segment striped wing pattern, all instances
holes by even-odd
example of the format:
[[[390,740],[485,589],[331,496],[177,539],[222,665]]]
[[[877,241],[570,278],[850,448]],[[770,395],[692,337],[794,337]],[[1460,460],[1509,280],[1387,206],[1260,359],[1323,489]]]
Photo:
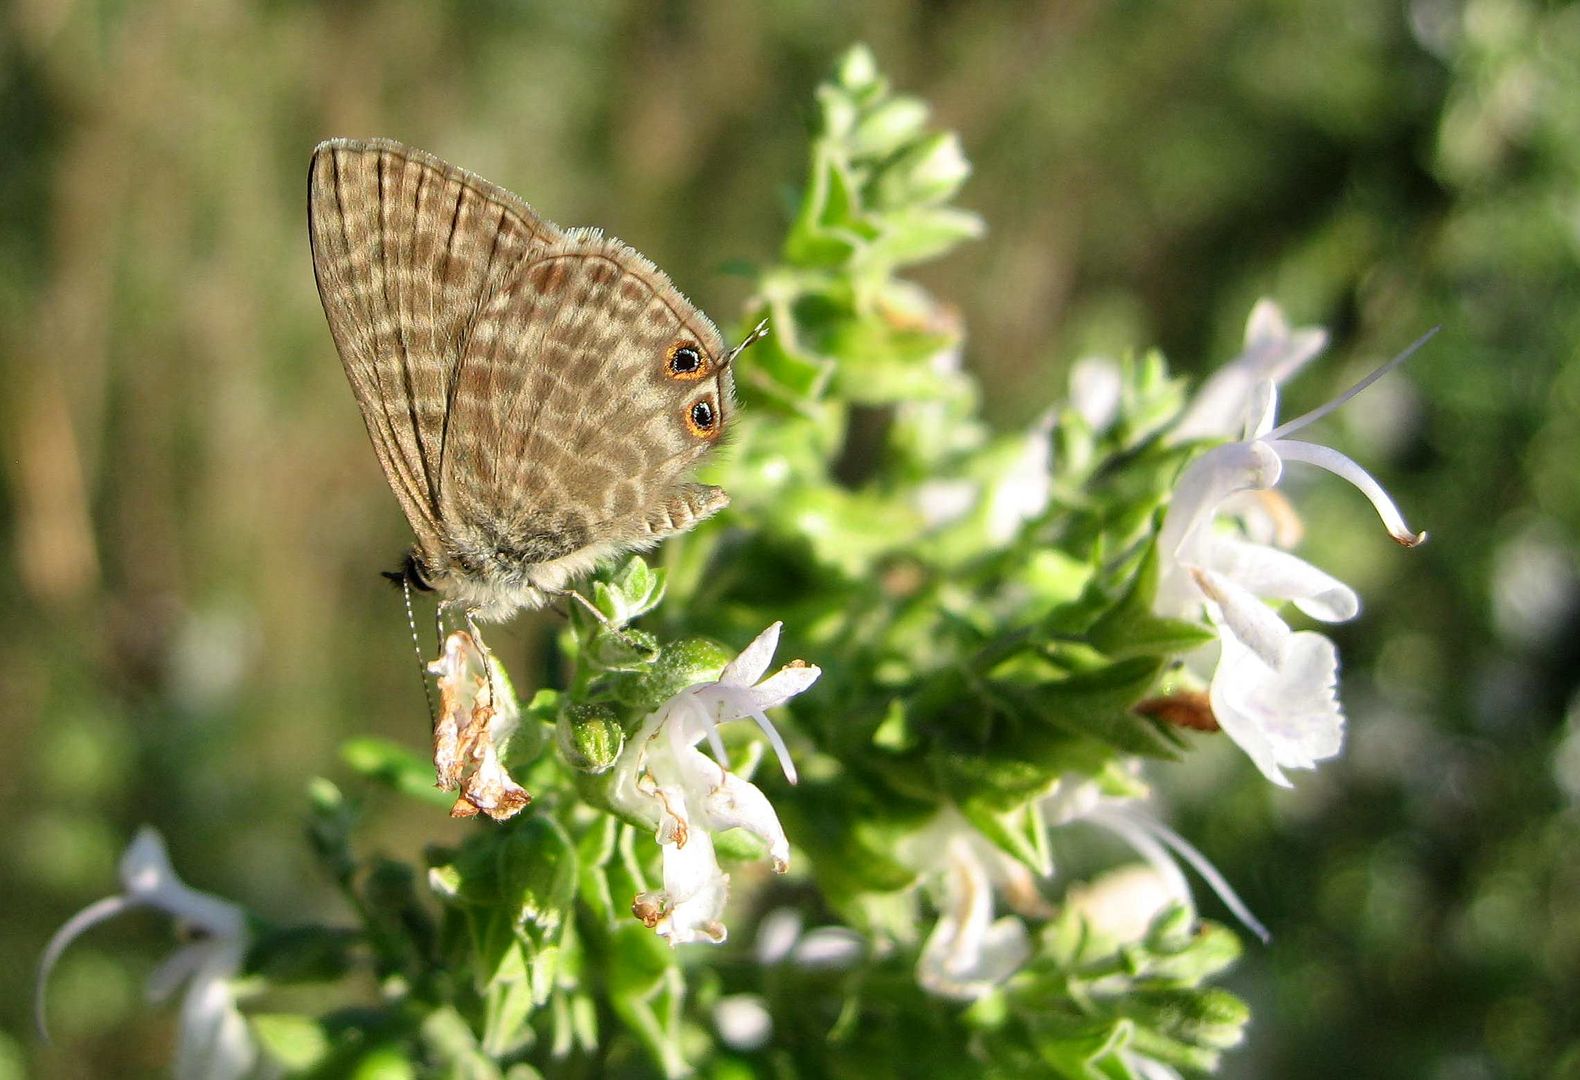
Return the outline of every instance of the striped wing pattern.
[[[685,417],[696,401],[706,397],[722,422],[732,403],[727,371],[699,383],[668,377],[665,354],[677,341],[691,342],[713,367],[723,358],[723,342],[714,326],[644,256],[594,230],[559,230],[509,192],[427,154],[386,140],[334,140],[315,150],[310,173],[310,233],[319,290],[335,342],[382,467],[410,522],[431,580],[460,576],[474,586],[516,587],[534,582],[534,568],[583,553],[600,554],[647,543],[713,513],[728,501],[718,489],[684,483],[684,475],[713,442],[688,429]]]

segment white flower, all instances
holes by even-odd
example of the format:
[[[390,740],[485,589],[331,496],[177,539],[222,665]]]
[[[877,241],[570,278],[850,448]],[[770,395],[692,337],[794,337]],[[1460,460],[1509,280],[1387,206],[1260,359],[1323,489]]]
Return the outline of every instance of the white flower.
[[[927,826],[906,839],[897,854],[900,861],[929,879],[936,888],[939,917],[922,947],[917,966],[917,982],[925,989],[940,996],[963,1000],[980,998],[1008,979],[1031,955],[1029,936],[1021,919],[1007,915],[994,920],[995,887],[1026,915],[1046,914],[1033,874],[1027,867],[991,843],[953,807],[945,807]]]
[[[1273,382],[1264,380],[1251,388],[1244,439],[1208,450],[1182,472],[1159,535],[1160,573],[1156,610],[1165,616],[1191,618],[1205,613],[1219,633],[1221,648],[1210,691],[1215,717],[1271,781],[1288,787],[1282,768],[1307,768],[1339,752],[1344,719],[1336,695],[1337,658],[1331,642],[1317,633],[1292,631],[1267,603],[1291,601],[1311,618],[1332,622],[1350,619],[1359,611],[1357,595],[1342,582],[1289,553],[1218,529],[1218,519],[1228,516],[1235,496],[1274,488],[1287,461],[1317,465],[1347,480],[1367,496],[1395,541],[1413,547],[1426,537],[1411,531],[1382,487],[1356,463],[1329,447],[1285,438],[1342,404],[1424,344],[1424,338],[1337,399],[1290,423],[1274,428],[1277,394]]]
[[[1118,415],[1123,393],[1123,380],[1119,366],[1112,360],[1105,357],[1092,356],[1080,359],[1072,367],[1069,378],[1069,392],[1070,404],[1093,432],[1102,432],[1110,426]]]
[[[991,486],[987,502],[986,533],[993,544],[1003,546],[1013,540],[1024,523],[1038,517],[1047,509],[1051,497],[1053,455],[1052,436],[1054,417],[1050,412],[1036,422],[1023,438],[1010,465]]]
[[[1242,352],[1210,377],[1194,396],[1190,405],[1170,435],[1176,440],[1223,437],[1233,435],[1245,416],[1256,386],[1266,380],[1281,385],[1325,347],[1329,335],[1320,327],[1291,328],[1278,303],[1265,298],[1258,301],[1248,319]]]
[[[927,825],[901,843],[896,857],[935,886],[939,916],[922,948],[917,965],[917,982],[935,995],[965,1000],[978,999],[1009,979],[1031,956],[1030,936],[1022,919],[1008,915],[994,919],[995,892],[1025,919],[1046,919],[1055,913],[1043,898],[1035,873],[990,841],[955,808],[945,807]],[[1128,806],[1134,799],[1103,795],[1096,781],[1063,779],[1041,805],[1051,829],[1080,821],[1101,826],[1127,842],[1146,862],[1145,872],[1071,888],[1065,902],[1087,916],[1093,928],[1110,934],[1117,945],[1139,939],[1161,911],[1178,904],[1195,914],[1189,886],[1175,858],[1181,859],[1200,875],[1242,924],[1266,942],[1270,935],[1215,867],[1195,848],[1168,827]]]
[[[60,955],[74,940],[95,925],[135,908],[153,908],[176,918],[195,938],[177,948],[148,978],[148,995],[156,1002],[167,1000],[184,981],[187,988],[181,1006],[173,1073],[177,1080],[236,1080],[253,1074],[259,1063],[258,1052],[230,985],[240,968],[249,942],[244,910],[214,896],[191,889],[175,875],[162,838],[153,828],[144,826],[124,853],[119,867],[124,893],[95,902],[71,918],[50,940],[40,964],[36,1006],[39,1029],[44,1030],[44,996],[49,976]]]
[[[789,843],[770,803],[755,785],[730,772],[718,725],[751,716],[767,738],[789,780],[794,783],[797,775],[785,744],[764,713],[809,688],[821,673],[819,668],[796,661],[762,680],[775,649],[782,624],[775,622],[726,667],[716,681],[697,684],[680,691],[648,716],[615,763],[610,799],[621,811],[650,823],[663,850],[663,889],[636,896],[632,913],[673,944],[701,940],[722,942],[727,934],[721,919],[728,891],[728,878],[716,860],[712,835],[738,826],[765,843],[775,872],[788,869]],[[695,748],[705,736],[711,744],[713,759]]]

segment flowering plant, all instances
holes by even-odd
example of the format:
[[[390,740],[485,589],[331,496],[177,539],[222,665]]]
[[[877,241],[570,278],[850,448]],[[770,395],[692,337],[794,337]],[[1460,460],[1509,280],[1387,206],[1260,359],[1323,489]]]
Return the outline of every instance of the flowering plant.
[[[896,1073],[956,1075],[965,1052],[983,1073],[1154,1078],[1210,1069],[1242,1038],[1246,1006],[1210,982],[1239,952],[1234,932],[1202,919],[1177,859],[1200,875],[1246,928],[1267,933],[1201,854],[1148,810],[1148,776],[1221,730],[1275,783],[1340,752],[1343,735],[1334,644],[1284,621],[1283,603],[1325,622],[1354,617],[1356,594],[1287,550],[1298,538],[1278,486],[1287,463],[1317,464],[1357,485],[1401,544],[1418,542],[1377,482],[1337,451],[1287,438],[1318,415],[1274,428],[1275,387],[1321,351],[1323,332],[1292,329],[1269,301],[1252,311],[1244,351],[1190,398],[1157,354],[1074,366],[1069,399],[1020,432],[994,433],[978,418],[976,387],[962,368],[963,331],[951,310],[897,272],[983,234],[980,219],[949,204],[970,170],[955,136],[930,130],[923,104],[891,93],[866,50],[853,50],[818,93],[821,121],[805,189],[777,263],[760,270],[744,327],[768,318],[773,334],[742,362],[739,436],[709,469],[734,507],[666,545],[656,567],[637,557],[601,575],[560,634],[558,679],[518,700],[503,661],[471,627],[449,633],[429,670],[439,694],[431,761],[409,745],[358,739],[344,753],[363,790],[314,785],[312,841],[356,917],[350,928],[248,926],[238,908],[179,886],[147,833],[127,853],[123,905],[146,903],[202,925],[209,940],[181,966],[193,972],[177,1064],[210,1052],[210,1075],[535,1077],[541,1075],[835,1073],[840,1059],[889,1062]],[[420,868],[360,853],[355,829],[389,791],[477,821],[457,845],[430,847]],[[355,1008],[310,1015],[269,1007],[268,989],[294,976],[332,982],[361,970]],[[1142,860],[1079,881],[1053,853],[1094,825],[1122,838]],[[232,988],[242,978],[263,1004],[242,1013]],[[93,909],[62,932],[62,944],[100,915]]]

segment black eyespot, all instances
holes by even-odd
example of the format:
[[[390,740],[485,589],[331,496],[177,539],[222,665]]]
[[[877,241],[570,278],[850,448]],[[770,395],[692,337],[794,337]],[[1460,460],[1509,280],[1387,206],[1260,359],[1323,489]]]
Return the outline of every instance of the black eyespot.
[[[682,339],[671,344],[666,353],[666,373],[670,378],[682,381],[696,381],[704,378],[711,372],[713,365],[702,353],[696,342]]]
[[[697,428],[703,431],[711,429],[716,419],[714,408],[708,400],[700,400],[692,406],[690,414],[691,423]]]
[[[676,374],[688,374],[694,372],[701,365],[701,357],[695,349],[689,346],[682,346],[674,351],[670,359],[670,370]]]

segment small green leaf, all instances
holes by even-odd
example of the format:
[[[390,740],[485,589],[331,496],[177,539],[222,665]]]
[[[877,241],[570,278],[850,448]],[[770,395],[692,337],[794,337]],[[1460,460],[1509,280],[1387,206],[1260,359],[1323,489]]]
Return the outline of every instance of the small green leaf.
[[[401,794],[435,805],[449,807],[454,801],[454,796],[436,788],[434,767],[431,762],[407,747],[386,739],[371,736],[351,739],[341,745],[341,758],[356,773]]]
[[[332,1041],[317,1020],[296,1014],[252,1014],[248,1020],[254,1034],[266,1054],[286,1069],[295,1072],[305,1071],[315,1067],[328,1055]]]

